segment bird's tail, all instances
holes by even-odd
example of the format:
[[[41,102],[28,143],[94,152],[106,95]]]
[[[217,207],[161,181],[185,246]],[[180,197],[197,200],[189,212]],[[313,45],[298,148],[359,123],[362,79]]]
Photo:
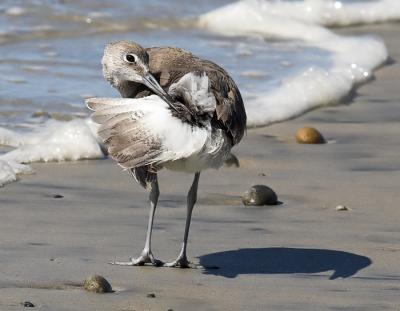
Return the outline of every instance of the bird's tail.
[[[148,189],[149,185],[154,181],[157,179],[157,172],[155,168],[151,167],[151,165],[146,165],[148,166],[143,166],[130,169],[130,173],[134,178],[143,188]]]

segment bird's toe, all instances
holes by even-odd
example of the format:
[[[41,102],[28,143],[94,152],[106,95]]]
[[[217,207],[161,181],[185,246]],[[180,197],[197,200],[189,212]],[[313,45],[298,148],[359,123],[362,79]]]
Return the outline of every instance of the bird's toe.
[[[132,262],[134,261],[114,261],[116,260],[110,262],[108,263],[112,265],[127,266],[132,266],[136,265]]]
[[[166,263],[163,264],[163,267],[183,268],[193,268],[196,266],[194,265],[188,261],[186,257],[179,257],[174,261]]]
[[[130,266],[142,266],[146,264],[150,264],[154,266],[158,267],[163,265],[163,262],[159,260],[154,258],[153,254],[150,252],[145,252],[147,253],[142,253],[142,255],[136,258],[132,258],[128,261],[114,261],[109,263],[113,265]]]

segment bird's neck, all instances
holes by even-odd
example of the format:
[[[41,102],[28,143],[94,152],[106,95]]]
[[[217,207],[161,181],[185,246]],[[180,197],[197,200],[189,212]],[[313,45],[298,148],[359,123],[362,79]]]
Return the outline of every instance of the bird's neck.
[[[140,84],[134,82],[128,81],[123,81],[116,87],[119,92],[123,98],[134,98],[138,92],[139,87],[140,89]]]
[[[154,94],[154,92],[148,88],[148,87],[143,84],[130,81],[124,81],[120,83],[116,87],[115,85],[116,89],[120,92],[122,98],[139,98],[149,96]]]

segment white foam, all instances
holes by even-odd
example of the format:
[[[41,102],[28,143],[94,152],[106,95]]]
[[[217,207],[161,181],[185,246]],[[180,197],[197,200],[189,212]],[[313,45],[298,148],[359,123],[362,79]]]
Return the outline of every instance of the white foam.
[[[266,14],[273,19],[281,17],[311,24],[318,24],[326,26],[344,26],[377,23],[391,21],[398,21],[400,18],[400,1],[396,0],[385,0],[348,2],[337,0],[306,0],[302,1],[266,0],[243,0],[212,11],[202,16],[201,20],[215,14],[223,15],[228,10],[235,10],[246,9],[246,7],[252,7],[257,9],[258,12],[252,16],[256,19],[247,20],[247,23],[257,22],[259,17],[258,13],[262,14]],[[236,16],[240,18],[241,12]],[[282,22],[281,27],[285,26]],[[244,12],[243,15],[249,14]]]
[[[104,157],[95,135],[96,127],[90,120],[76,119],[68,122],[64,122],[53,120],[49,121],[40,127],[29,133],[18,133],[0,127],[0,144],[17,148],[7,153],[0,155],[0,186],[16,180],[18,174],[29,173],[33,171],[26,163],[38,162],[61,161],[98,158]]]
[[[296,76],[282,82],[280,87],[271,91],[254,94],[245,100],[246,109],[248,114],[248,126],[261,126],[288,119],[320,106],[336,104],[356,86],[370,79],[373,71],[387,60],[388,53],[384,44],[381,40],[375,37],[350,37],[340,36],[320,25],[344,25],[375,22],[389,20],[400,19],[400,0],[385,0],[373,2],[344,4],[340,1],[332,1],[314,0],[289,2],[285,1],[271,1],[249,0],[234,3],[210,12],[201,16],[198,22],[199,26],[220,34],[231,36],[243,35],[252,36],[262,36],[272,38],[302,40],[305,44],[329,51],[332,56],[332,63],[329,69],[312,66]]]
[[[399,20],[400,12],[400,1],[396,0],[389,0],[367,1],[360,0],[357,2],[348,2],[336,0],[309,0],[292,2],[278,1],[273,1],[269,2],[257,0],[264,10],[268,10],[272,15],[288,17],[300,21],[328,26],[345,26],[363,24],[367,24]]]
[[[19,16],[23,15],[27,13],[27,10],[21,7],[15,6],[16,7],[11,7],[6,10],[5,13],[6,15],[13,16]]]

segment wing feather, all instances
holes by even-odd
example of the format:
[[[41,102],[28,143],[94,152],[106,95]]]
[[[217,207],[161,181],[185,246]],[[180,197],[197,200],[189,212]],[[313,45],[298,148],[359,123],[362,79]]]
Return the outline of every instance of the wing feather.
[[[153,95],[143,98],[134,99],[92,98],[86,100],[87,106],[94,111],[92,118],[94,122],[101,124],[98,133],[106,146],[111,157],[117,161],[123,168],[133,168],[153,164],[160,164],[164,162],[172,161],[190,156],[201,151],[211,130],[206,127],[198,128],[182,121],[178,118],[173,116],[167,104],[159,97]]]

